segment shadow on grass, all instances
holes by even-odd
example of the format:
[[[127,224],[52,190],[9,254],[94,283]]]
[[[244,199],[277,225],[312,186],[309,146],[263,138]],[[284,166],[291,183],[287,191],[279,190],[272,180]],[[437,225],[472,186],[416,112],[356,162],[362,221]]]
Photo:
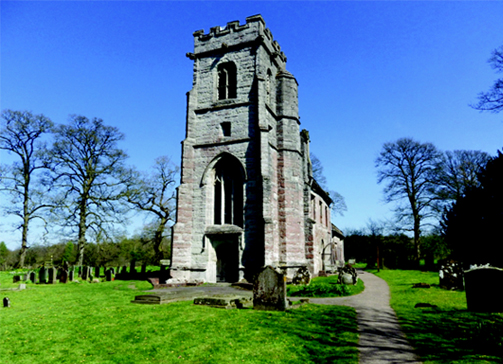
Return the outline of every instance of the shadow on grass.
[[[401,324],[413,345],[423,360],[439,362],[476,362],[503,363],[503,315],[497,314],[469,312],[465,310],[454,310],[414,309],[401,316]]]

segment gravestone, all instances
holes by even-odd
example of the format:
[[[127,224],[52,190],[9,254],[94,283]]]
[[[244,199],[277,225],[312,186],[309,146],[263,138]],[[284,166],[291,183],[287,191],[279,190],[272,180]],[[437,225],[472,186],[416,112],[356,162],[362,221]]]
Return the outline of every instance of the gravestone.
[[[19,275],[14,275],[13,278],[13,283],[17,283],[17,282],[21,281],[21,276]]]
[[[47,275],[47,269],[43,266],[42,266],[39,271],[39,282],[40,284],[44,284],[46,283]]]
[[[82,272],[81,276],[82,280],[86,280],[90,279],[90,278],[92,271],[92,267],[87,266],[83,266],[82,268]]]
[[[3,300],[3,306],[4,308],[11,307],[10,304],[10,299],[7,297],[6,296]]]
[[[166,282],[167,279],[169,279],[169,269],[168,269],[171,264],[171,260],[169,259],[162,259],[164,260],[160,260],[160,270],[159,281],[163,283]]]
[[[114,270],[113,268],[109,268],[109,269],[105,271],[105,275],[106,281],[113,281],[114,279],[115,273],[114,275]]]
[[[21,277],[22,282],[23,281],[27,281],[29,277],[29,271],[28,273],[24,273]]]
[[[463,271],[462,267],[460,263],[453,260],[446,260],[441,262],[440,261],[439,280],[439,284],[441,288],[451,290],[464,290],[463,277]]]
[[[26,284],[24,283],[22,283],[18,285],[18,290],[22,290],[26,289]]]
[[[33,270],[32,273],[31,271],[29,275],[29,279],[32,283],[36,283],[36,274]]]
[[[292,279],[292,284],[297,285],[309,285],[311,280],[311,275],[307,267],[302,267],[297,270]]]
[[[78,276],[81,277],[82,277],[83,268],[82,266],[78,266]]]
[[[73,282],[75,278],[75,272],[74,268],[70,268],[68,276],[68,281]]]
[[[94,271],[95,271],[94,274],[95,277],[98,278],[100,277],[100,268],[101,267],[97,266]]]
[[[68,270],[62,269],[60,272],[60,283],[67,283],[68,281]]]
[[[276,269],[271,266],[267,266],[261,270],[256,277],[254,284],[253,295],[253,305],[255,310],[278,311],[285,311],[287,306],[286,287],[286,276]]]
[[[465,288],[468,309],[469,311],[484,312],[503,312],[503,301],[501,298],[499,289],[495,288],[503,279],[503,269],[492,267],[476,267],[464,272]]]
[[[356,285],[358,281],[358,277],[356,269],[349,264],[346,265],[346,266],[342,268],[338,268],[338,275],[339,273],[338,282],[336,283],[341,284],[351,285]]]
[[[57,269],[53,267],[52,267],[48,269],[48,282],[49,284],[53,284],[57,283],[57,277],[56,279],[57,273]]]

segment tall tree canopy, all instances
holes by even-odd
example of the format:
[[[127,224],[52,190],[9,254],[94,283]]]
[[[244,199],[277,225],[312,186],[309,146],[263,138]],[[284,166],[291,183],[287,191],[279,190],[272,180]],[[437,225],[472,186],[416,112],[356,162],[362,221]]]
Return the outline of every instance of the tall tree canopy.
[[[434,181],[439,159],[441,154],[432,143],[420,143],[410,138],[402,138],[394,142],[385,143],[375,163],[377,169],[378,183],[386,183],[384,190],[385,201],[389,203],[393,202],[397,203],[395,210],[398,221],[404,222],[410,226],[408,230],[412,231],[417,263],[419,263],[420,255],[420,243],[421,227],[425,219],[432,216]]]
[[[51,184],[56,191],[60,192],[56,211],[64,215],[64,225],[76,229],[78,236],[77,259],[78,264],[82,266],[86,239],[86,234],[89,228],[105,232],[109,222],[117,222],[120,218],[117,201],[121,198],[121,190],[125,180],[124,165],[127,155],[117,145],[119,141],[123,140],[124,136],[117,128],[105,125],[101,119],[95,118],[91,120],[83,116],[71,116],[69,125],[59,125],[55,130],[55,141],[50,151],[51,171],[50,178]]]
[[[469,188],[464,195],[459,197],[455,203],[446,214],[443,223],[444,233],[448,243],[454,253],[454,257],[468,264],[490,264],[503,268],[503,245],[501,235],[501,225],[503,221],[503,154],[498,151],[498,156],[491,159],[478,175],[479,185]]]
[[[152,242],[155,255],[154,259],[158,262],[163,258],[162,243],[165,236],[168,225],[175,220],[176,201],[175,186],[179,169],[172,163],[168,157],[163,156],[156,159],[152,174],[143,174],[136,171],[131,171],[133,178],[130,179],[126,194],[128,202],[136,209],[150,213],[154,218],[152,225],[151,236],[148,242]]]
[[[0,148],[16,155],[18,159],[10,166],[3,166],[0,177],[1,189],[7,191],[12,198],[6,209],[7,213],[19,217],[21,221],[17,228],[22,229],[21,246],[19,253],[19,266],[24,268],[26,253],[28,246],[28,235],[29,225],[32,220],[39,218],[43,218],[40,212],[46,205],[42,191],[36,188],[35,177],[36,172],[45,166],[44,161],[45,146],[41,141],[42,136],[50,131],[53,125],[50,119],[42,115],[34,115],[27,111],[21,111],[3,110],[2,115],[5,124],[0,131]]]
[[[477,176],[491,158],[489,154],[481,151],[462,150],[446,151],[440,158],[435,180],[436,188],[437,210],[443,213],[443,208],[451,204],[465,194],[468,189],[479,186],[479,182]]]
[[[483,111],[490,111],[496,113],[503,111],[503,78],[498,78],[494,83],[492,87],[487,92],[483,92],[478,95],[479,100],[477,104],[473,106],[476,109]],[[496,70],[497,73],[503,73],[503,45],[493,51],[492,56],[489,60],[491,67]]]

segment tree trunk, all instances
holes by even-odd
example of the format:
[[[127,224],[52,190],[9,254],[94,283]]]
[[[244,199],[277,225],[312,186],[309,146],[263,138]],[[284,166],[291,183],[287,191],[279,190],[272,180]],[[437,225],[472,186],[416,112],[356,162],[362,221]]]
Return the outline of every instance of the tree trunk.
[[[80,219],[79,223],[78,240],[78,250],[77,263],[79,266],[83,266],[84,251],[86,243],[86,204],[84,199],[83,201],[85,202],[81,202],[80,213],[79,211]]]

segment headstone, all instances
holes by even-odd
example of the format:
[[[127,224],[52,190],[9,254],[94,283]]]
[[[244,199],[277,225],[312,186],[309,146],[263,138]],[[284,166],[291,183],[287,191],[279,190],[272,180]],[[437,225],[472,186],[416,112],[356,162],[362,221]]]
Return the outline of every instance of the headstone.
[[[439,278],[439,284],[441,288],[451,290],[464,290],[463,277],[463,271],[462,267],[460,263],[453,260],[447,260],[440,263]]]
[[[169,269],[168,269],[171,263],[171,260],[167,259],[166,260],[162,259],[164,260],[160,260],[160,273],[159,278],[160,282],[164,283],[168,278],[169,280]]]
[[[75,278],[75,272],[74,268],[71,268],[68,275],[68,281],[73,282]]]
[[[4,297],[6,298],[3,298],[3,306],[4,308],[11,307],[10,304],[10,299],[8,297]]]
[[[82,269],[81,278],[82,280],[86,280],[90,278],[89,277],[91,272],[91,267],[87,266],[83,266]]]
[[[110,268],[105,271],[105,275],[106,281],[113,281],[114,279],[114,272],[113,268]]]
[[[61,269],[60,274],[60,283],[67,283],[68,281],[68,271],[64,269]]]
[[[27,281],[29,277],[29,271],[28,273],[24,273],[21,277],[22,282],[23,281]]]
[[[121,272],[122,275],[126,275],[127,273],[127,266],[123,266]]]
[[[31,271],[29,275],[29,279],[32,283],[36,283],[36,274],[33,270],[32,273]]]
[[[292,284],[297,285],[309,285],[309,284],[311,280],[311,275],[307,267],[300,267],[296,272],[292,280]]]
[[[267,266],[258,273],[254,283],[253,296],[253,305],[255,310],[278,311],[285,311],[287,306],[286,287],[286,276],[276,269],[270,266]]]
[[[22,290],[26,289],[26,285],[25,283],[21,283],[20,285],[19,283],[18,290]]]
[[[465,287],[468,310],[470,311],[483,312],[503,312],[503,301],[500,295],[500,291],[496,288],[503,279],[503,269],[492,267],[476,267],[464,272]]]
[[[47,269],[43,266],[42,266],[39,271],[39,282],[40,284],[44,284],[46,283],[47,275]]]
[[[338,284],[343,284],[354,285],[356,284],[358,280],[358,276],[355,268],[353,267],[349,264],[346,265],[346,266],[342,268],[338,268]]]
[[[17,283],[17,282],[21,281],[21,276],[19,275],[14,275],[13,278],[13,283]]]
[[[82,277],[83,269],[83,267],[82,266],[78,266],[78,276],[81,277]]]
[[[100,268],[98,265],[96,268],[95,266],[95,270],[94,274],[96,278],[99,278],[100,276]]]
[[[48,277],[49,281],[48,282],[49,284],[53,284],[57,283],[57,278],[56,280],[57,273],[57,269],[53,267],[52,267],[48,269]]]

